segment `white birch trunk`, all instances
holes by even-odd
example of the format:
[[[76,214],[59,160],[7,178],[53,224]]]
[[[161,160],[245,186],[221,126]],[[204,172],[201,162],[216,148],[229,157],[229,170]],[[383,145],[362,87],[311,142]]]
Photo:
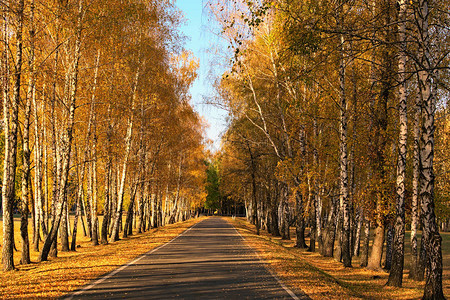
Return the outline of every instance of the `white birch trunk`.
[[[414,136],[413,159],[413,169],[412,192],[411,215],[411,252],[412,260],[410,273],[409,277],[414,279],[419,280],[419,263],[418,248],[417,231],[419,223],[419,205],[418,201],[419,195],[419,180],[420,148],[420,128],[421,106],[421,101],[420,90],[417,90],[418,94],[416,100],[414,119]]]
[[[443,266],[442,263],[442,239],[439,232],[436,220],[434,197],[434,184],[435,176],[433,167],[434,155],[434,142],[436,103],[436,71],[431,51],[431,44],[429,32],[429,21],[430,13],[428,0],[419,0],[416,15],[416,23],[418,27],[419,37],[419,61],[418,82],[420,90],[422,113],[422,128],[420,142],[420,181],[419,198],[422,205],[423,233],[425,242],[426,258],[426,281],[424,291],[423,299],[445,299],[443,292],[442,279]]]
[[[351,267],[351,258],[350,235],[350,221],[349,200],[348,177],[348,161],[347,138],[347,102],[345,92],[345,77],[344,44],[345,42],[344,37],[341,33],[340,40],[340,50],[341,52],[339,74],[340,120],[340,195],[340,201],[342,212],[343,227],[342,230],[342,253],[343,263],[345,267]]]
[[[91,158],[92,162],[91,166],[92,174],[92,192],[91,213],[92,231],[91,235],[92,239],[92,244],[95,246],[99,244],[98,237],[98,227],[97,204],[98,200],[97,187],[97,143],[96,120],[96,96],[96,92],[98,77],[98,73],[100,57],[100,50],[98,50],[95,66],[93,87],[91,103],[92,123],[92,127],[93,141]]]
[[[400,10],[399,15],[399,23],[398,27],[399,33],[399,40],[401,47],[398,63],[399,96],[399,103],[398,107],[399,113],[399,133],[398,156],[397,169],[396,192],[396,214],[394,240],[392,256],[392,263],[387,284],[390,286],[402,287],[404,260],[405,217],[405,184],[406,166],[407,144],[407,105],[406,82],[406,20],[407,4],[406,0],[398,0]]]
[[[66,193],[69,174],[71,146],[73,135],[73,128],[75,120],[76,99],[78,78],[78,71],[81,49],[82,27],[82,22],[84,14],[83,9],[83,0],[79,0],[78,5],[78,11],[75,46],[74,53],[74,60],[72,70],[72,74],[70,77],[70,92],[67,96],[67,105],[68,109],[67,116],[67,124],[61,142],[61,172],[58,197],[55,209],[56,214],[53,220],[51,228],[47,236],[39,256],[39,261],[45,261],[47,260],[51,245],[56,239],[66,199]]]
[[[31,106],[32,102],[35,102],[35,78],[36,74],[35,69],[35,58],[34,47],[35,37],[34,14],[35,5],[33,0],[30,6],[30,22],[31,26],[30,37],[30,50],[29,65],[31,73],[29,79],[26,99],[23,126],[22,143],[23,151],[22,155],[23,159],[21,188],[22,192],[21,199],[21,227],[22,251],[21,264],[30,264],[30,255],[28,231],[29,195],[28,196],[30,177],[30,162],[31,152],[29,144],[30,136],[30,130]]]
[[[11,106],[9,106],[9,97],[7,85],[5,85],[5,89],[3,102],[4,108],[5,144],[4,165],[2,187],[3,229],[2,262],[4,271],[9,271],[15,269],[13,257],[14,240],[13,204],[15,197],[15,184],[16,168],[17,146],[17,139],[19,123],[18,115],[19,111],[22,65],[22,34],[24,14],[24,0],[20,0],[16,3],[14,3],[15,13],[17,17],[17,24],[15,33],[16,37],[15,69],[13,76],[13,96],[11,100]],[[6,23],[8,21],[5,16],[5,35],[9,30]],[[9,63],[7,57],[4,62],[6,68]],[[8,112],[11,107],[11,114]]]
[[[120,219],[122,214],[122,209],[124,197],[125,183],[127,172],[127,167],[131,149],[134,117],[133,117],[135,106],[136,99],[137,95],[137,88],[139,76],[139,68],[136,72],[135,78],[133,86],[131,104],[131,110],[130,115],[128,121],[127,131],[125,139],[125,153],[122,165],[122,171],[118,195],[118,200],[114,218],[114,223],[111,235],[110,241],[113,242],[118,240],[118,236]]]

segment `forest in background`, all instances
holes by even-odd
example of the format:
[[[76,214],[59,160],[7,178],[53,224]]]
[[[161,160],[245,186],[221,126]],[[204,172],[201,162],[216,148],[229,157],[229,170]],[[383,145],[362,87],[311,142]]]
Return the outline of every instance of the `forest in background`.
[[[449,139],[450,135],[449,96],[449,1],[404,0],[336,1],[281,0],[269,1],[208,1],[211,17],[221,24],[221,34],[234,54],[228,69],[216,83],[218,94],[216,104],[229,110],[229,125],[215,162],[208,170],[217,177],[215,190],[226,212],[244,204],[249,219],[255,226],[283,239],[290,239],[289,226],[296,226],[296,247],[320,252],[323,256],[334,257],[346,267],[352,267],[352,257],[360,256],[361,266],[374,270],[389,270],[388,286],[401,286],[404,272],[405,229],[411,230],[412,266],[408,276],[417,280],[426,280],[423,299],[443,299],[442,280],[442,251],[439,230],[449,230],[450,214]],[[309,246],[304,240],[307,225],[311,230]]]
[[[139,232],[190,218],[202,204],[206,196],[204,188],[205,174],[204,122],[190,105],[189,88],[197,76],[198,61],[191,52],[183,48],[183,37],[178,29],[184,17],[172,1],[57,0],[51,1],[29,0],[1,0],[1,9],[1,82],[2,112],[1,135],[3,239],[2,244],[2,265],[4,271],[13,270],[16,241],[21,240],[21,264],[30,264],[30,251],[39,251],[39,262],[57,256],[58,251],[76,251],[77,223],[82,221],[93,244],[113,242],[119,239],[119,231],[125,237],[133,233],[132,223],[136,224]],[[20,237],[14,235],[14,214],[20,214]],[[69,219],[69,211],[74,213],[72,228]],[[32,236],[27,235],[31,225]]]

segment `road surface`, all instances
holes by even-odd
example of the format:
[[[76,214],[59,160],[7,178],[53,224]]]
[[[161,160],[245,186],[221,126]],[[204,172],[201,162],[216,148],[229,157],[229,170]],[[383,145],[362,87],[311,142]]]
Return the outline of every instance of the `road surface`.
[[[298,290],[292,291],[268,271],[264,265],[230,223],[218,217],[211,217],[195,225],[170,242],[105,276],[69,295],[66,299],[175,299],[309,299],[305,294]]]

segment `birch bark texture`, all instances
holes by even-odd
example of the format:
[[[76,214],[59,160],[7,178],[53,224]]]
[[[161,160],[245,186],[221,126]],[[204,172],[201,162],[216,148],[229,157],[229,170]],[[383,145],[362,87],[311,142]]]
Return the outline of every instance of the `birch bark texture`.
[[[342,211],[342,258],[344,267],[351,267],[350,227],[349,193],[348,178],[348,141],[347,143],[348,126],[347,113],[348,107],[345,90],[346,86],[345,85],[346,68],[345,61],[345,39],[342,33],[339,38],[340,40],[339,75],[340,122],[339,124],[340,142],[340,204]],[[338,18],[341,26],[343,26],[344,21],[343,8],[344,3],[340,1],[340,9],[338,9],[339,14]]]
[[[15,3],[9,3],[15,7],[16,23],[16,29],[15,33],[16,39],[15,68],[13,71],[13,94],[10,102],[7,85],[3,88],[5,89],[3,102],[4,110],[5,142],[4,169],[3,173],[2,190],[3,224],[3,239],[2,258],[3,270],[8,271],[15,268],[13,259],[14,243],[14,234],[13,207],[15,196],[16,156],[17,158],[17,145],[19,125],[19,109],[22,71],[22,46],[23,48],[22,34],[24,18],[24,0],[20,0]],[[10,15],[5,11],[4,23],[5,22],[5,33],[7,36],[9,28],[8,24]],[[6,55],[4,62],[6,69],[9,62]],[[5,78],[6,82],[9,79]]]
[[[398,106],[399,116],[399,133],[398,150],[397,169],[396,192],[396,217],[394,227],[394,242],[392,256],[392,262],[387,285],[392,286],[401,287],[403,278],[404,258],[405,220],[405,186],[406,166],[407,144],[407,135],[408,131],[407,124],[407,105],[406,82],[406,22],[407,4],[406,0],[398,0],[399,7],[398,28],[400,49],[398,61],[398,79],[399,85],[398,92],[399,102]]]
[[[73,63],[71,67],[70,88],[66,98],[68,111],[67,112],[67,123],[61,140],[60,159],[62,163],[61,166],[61,174],[58,187],[59,191],[57,195],[58,196],[55,207],[55,215],[41,251],[39,255],[39,261],[47,261],[51,246],[56,240],[62,214],[65,208],[67,185],[69,175],[70,159],[73,134],[73,129],[75,118],[76,101],[78,77],[78,69],[81,50],[82,34],[82,23],[84,15],[84,9],[83,0],[79,0],[78,5],[78,10],[75,46],[73,56]]]
[[[423,280],[423,275],[419,274],[419,263],[418,244],[417,233],[419,222],[419,194],[420,150],[420,134],[421,130],[420,126],[421,116],[421,97],[419,88],[417,86],[417,94],[414,113],[414,135],[413,140],[414,144],[413,149],[413,168],[412,191],[411,216],[411,254],[412,258],[411,269],[409,275],[410,278],[417,280]]]
[[[435,176],[433,167],[434,153],[434,144],[436,101],[436,92],[435,63],[431,52],[431,42],[429,32],[429,21],[430,13],[428,0],[419,0],[415,15],[419,38],[419,49],[418,82],[421,97],[422,119],[420,142],[420,178],[419,199],[422,209],[423,231],[425,243],[426,254],[426,281],[424,291],[423,299],[444,299],[442,283],[442,273],[443,269],[442,260],[442,240],[437,225],[435,211],[434,194]]]
[[[131,105],[131,109],[130,114],[128,120],[127,131],[125,139],[125,155],[123,159],[122,166],[122,171],[118,195],[118,200],[116,210],[114,215],[113,226],[111,234],[110,242],[114,242],[118,240],[119,229],[119,225],[122,214],[123,200],[124,200],[125,184],[127,172],[128,162],[131,150],[132,138],[134,122],[134,112],[137,94],[137,88],[139,80],[139,67],[136,71],[135,78],[133,83]]]
[[[30,5],[30,47],[29,62],[28,62],[31,74],[30,75],[28,85],[28,90],[26,96],[23,127],[22,140],[22,145],[23,149],[22,154],[23,165],[22,163],[21,202],[21,225],[22,251],[21,264],[30,264],[30,255],[28,231],[29,197],[30,167],[30,159],[31,155],[30,146],[30,124],[32,99],[36,98],[35,89],[35,78],[36,74],[35,69],[35,65],[34,42],[35,38],[34,17],[34,10],[35,6],[33,0]]]

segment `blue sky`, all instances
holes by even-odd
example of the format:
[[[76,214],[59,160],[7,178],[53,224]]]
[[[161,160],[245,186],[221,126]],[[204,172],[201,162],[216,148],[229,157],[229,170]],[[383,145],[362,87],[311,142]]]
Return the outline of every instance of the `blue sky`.
[[[224,132],[226,125],[226,112],[211,105],[204,104],[205,100],[204,97],[211,97],[214,92],[212,85],[212,80],[210,75],[212,70],[218,76],[224,69],[214,64],[214,69],[210,67],[212,63],[223,58],[215,56],[212,51],[213,45],[221,44],[220,38],[212,32],[212,28],[207,14],[203,7],[207,0],[177,0],[176,4],[183,12],[187,21],[185,25],[181,27],[181,31],[188,37],[185,48],[191,50],[200,61],[200,67],[198,71],[198,76],[191,89],[192,99],[192,103],[197,112],[207,120],[209,127],[207,130],[207,136],[214,142],[213,146],[213,150],[217,150],[220,145],[220,135]]]

